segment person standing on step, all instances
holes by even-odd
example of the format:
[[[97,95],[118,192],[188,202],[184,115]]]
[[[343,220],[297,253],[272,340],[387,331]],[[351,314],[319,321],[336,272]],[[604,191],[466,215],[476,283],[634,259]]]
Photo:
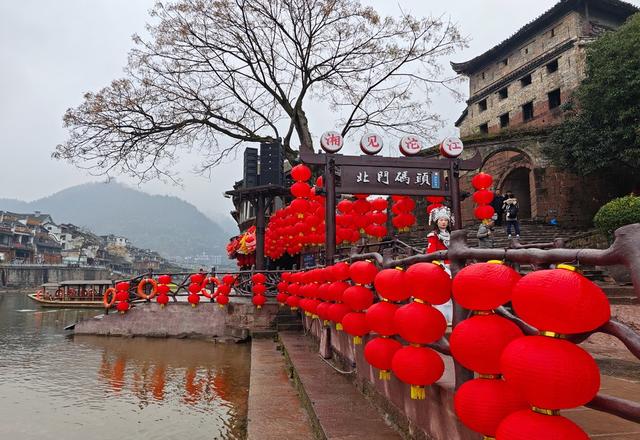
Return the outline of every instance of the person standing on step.
[[[518,214],[519,208],[517,199],[511,191],[507,191],[505,195],[505,199],[503,203],[503,210],[505,213],[505,220],[507,225],[506,230],[509,240],[512,236],[512,229],[515,229],[516,238],[520,239],[520,227],[518,219]]]
[[[486,219],[482,220],[477,233],[478,243],[478,248],[493,248],[494,244],[492,235],[493,231],[494,223],[498,215],[494,214],[491,219]]]
[[[497,216],[495,220],[495,226],[502,226],[502,221],[504,213],[503,209],[503,205],[505,198],[501,193],[500,189],[495,189],[494,193],[494,197],[490,205],[494,208],[495,213]]]

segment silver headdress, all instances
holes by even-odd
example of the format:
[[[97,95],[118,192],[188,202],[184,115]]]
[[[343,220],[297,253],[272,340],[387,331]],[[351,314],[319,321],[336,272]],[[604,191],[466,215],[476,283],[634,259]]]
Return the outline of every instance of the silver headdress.
[[[447,218],[451,224],[454,220],[450,209],[446,206],[442,206],[432,210],[429,217],[429,224],[436,223],[441,218]]]

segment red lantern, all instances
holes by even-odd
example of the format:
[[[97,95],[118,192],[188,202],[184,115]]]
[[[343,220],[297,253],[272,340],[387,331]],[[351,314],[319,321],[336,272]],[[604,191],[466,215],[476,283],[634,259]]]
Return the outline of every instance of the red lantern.
[[[343,292],[342,297],[342,301],[349,307],[354,311],[363,311],[372,305],[374,299],[373,294],[371,290],[367,288],[362,286],[356,285],[348,288]]]
[[[297,296],[293,295],[292,295],[287,298],[286,303],[291,309],[292,310],[297,310],[298,306],[299,308],[299,302],[300,300]]]
[[[287,290],[288,283],[286,281],[282,281],[277,284],[277,288],[278,292],[286,292]]]
[[[350,213],[353,209],[353,202],[352,202],[348,200],[343,200],[338,203],[336,207],[341,213],[346,214]]]
[[[374,332],[382,336],[391,336],[397,333],[394,321],[394,316],[398,308],[397,305],[385,301],[381,301],[369,307],[366,311],[366,319],[368,327]]]
[[[129,292],[125,290],[123,291],[117,291],[115,296],[115,300],[119,302],[124,302],[129,300]]]
[[[377,273],[374,280],[374,286],[378,294],[384,298],[391,301],[403,301],[409,298],[411,292],[407,289],[405,272],[400,268],[396,268],[392,269],[385,269]]]
[[[374,263],[367,261],[357,261],[359,262],[352,263],[349,269],[350,278],[357,284],[366,285],[371,284],[374,280],[378,272],[378,270]]]
[[[115,287],[117,291],[129,291],[130,289],[130,284],[127,282],[118,282]]]
[[[396,351],[392,359],[392,370],[396,377],[403,382],[411,385],[411,399],[425,400],[426,395],[425,391],[423,387],[430,385],[437,381],[442,375],[444,371],[444,363],[438,354],[432,349],[425,347],[406,346]]]
[[[200,273],[196,274],[194,274],[190,276],[191,283],[200,284],[200,285],[203,283],[205,276],[204,274]]]
[[[386,199],[382,198],[377,198],[371,201],[371,206],[373,210],[378,211],[383,211],[387,209],[388,205],[388,203]]]
[[[157,288],[157,291],[158,295],[167,295],[171,291],[169,286],[166,284],[159,284]]]
[[[489,188],[493,184],[493,179],[491,175],[482,172],[475,175],[472,179],[472,183],[473,187],[477,190],[481,190]]]
[[[514,286],[512,304],[519,317],[540,330],[551,331],[563,334],[585,333],[594,330],[608,322],[610,318],[610,308],[608,300],[601,288],[582,275],[572,270],[560,269],[535,271],[525,276]]]
[[[334,301],[342,301],[342,297],[343,293],[346,289],[350,287],[350,285],[343,281],[337,281],[330,284],[327,290],[327,300]]]
[[[336,325],[336,330],[343,330],[342,323],[341,323],[343,318],[346,314],[351,312],[351,309],[343,303],[336,303],[331,305],[328,312],[331,321],[333,321]]]
[[[490,219],[495,213],[495,212],[494,208],[490,205],[481,205],[477,207],[476,207],[474,211],[474,215],[477,219],[481,220],[486,219]]]
[[[440,204],[444,202],[445,201],[445,197],[439,196],[427,196],[426,199],[429,203],[434,204]]]
[[[266,277],[264,274],[260,273],[255,273],[251,278],[252,283],[257,284],[262,284],[266,283]]]
[[[486,436],[495,437],[500,422],[514,412],[528,408],[527,401],[503,380],[481,379],[474,379],[463,384],[456,392],[454,399],[454,405],[457,416],[469,428]]]
[[[196,293],[190,293],[187,298],[189,303],[194,307],[200,302],[200,296]]]
[[[481,205],[488,205],[493,200],[494,196],[493,192],[492,192],[488,190],[479,190],[473,194],[473,199],[476,204]]]
[[[378,337],[373,339],[366,344],[364,348],[364,355],[366,360],[370,365],[379,370],[379,379],[384,380],[389,380],[391,376],[390,371],[392,367],[392,360],[395,353],[402,348],[402,344],[394,339]]]
[[[216,292],[217,295],[226,295],[228,296],[231,292],[231,286],[227,284],[223,284],[219,286]]]
[[[201,283],[197,283],[193,282],[189,285],[188,290],[191,294],[196,294],[200,292],[202,287],[201,288]]]
[[[263,284],[254,284],[252,287],[252,292],[256,295],[264,295],[267,290],[266,286]]]
[[[500,364],[500,357],[505,347],[512,341],[524,335],[517,325],[506,319],[496,315],[488,315],[486,316],[475,316],[462,321],[454,328],[450,338],[451,355],[464,367],[481,374],[490,375],[496,375],[501,373]]]
[[[343,281],[349,279],[350,268],[348,263],[344,262],[340,262],[333,265],[331,269],[331,273],[334,281]]]
[[[169,301],[169,296],[166,294],[158,294],[156,298],[157,303],[161,305],[161,307],[164,307]]]
[[[225,284],[229,285],[233,285],[235,282],[235,278],[231,275],[228,274],[224,276],[223,275],[222,282]]]
[[[122,314],[129,310],[130,306],[128,302],[126,301],[121,301],[116,304],[116,310]]]
[[[426,344],[434,342],[440,339],[445,333],[447,325],[446,320],[441,312],[429,305],[415,301],[399,308],[394,315],[394,322],[397,332],[402,338],[411,343],[420,344]]]
[[[495,263],[477,263],[464,268],[457,274],[452,283],[452,288],[455,301],[465,308],[472,310],[492,310],[504,304],[510,300],[512,289],[521,277],[516,271],[506,265]]]
[[[598,367],[593,358],[584,350],[569,341],[542,336],[525,336],[512,341],[504,350],[501,357],[500,367],[506,381],[519,391],[531,405],[540,408],[553,410],[581,406],[593,399],[599,390],[600,382],[600,375]]]
[[[353,340],[355,345],[363,343],[361,338],[369,332],[369,328],[367,324],[366,318],[364,313],[350,312],[343,316],[341,323],[344,331],[348,334],[354,337]]]
[[[276,299],[281,305],[285,305],[288,297],[290,295],[288,295],[284,292],[280,292],[276,295]]]
[[[328,321],[330,320],[329,309],[332,304],[333,303],[326,302],[322,302],[316,306],[316,313],[319,318],[324,321]]]
[[[451,298],[451,288],[452,284],[451,279],[442,266],[432,263],[418,263],[409,267],[406,272],[405,282],[408,293],[412,296],[428,303],[437,305],[446,303]]]
[[[229,302],[229,297],[225,295],[217,295],[215,301],[222,307],[228,304]]]
[[[303,182],[296,182],[291,186],[290,191],[293,196],[297,198],[306,198],[310,196],[311,194],[311,188],[307,183]]]
[[[543,439],[554,440],[589,440],[588,436],[580,427],[570,420],[561,416],[552,416],[539,414],[529,410],[522,410],[512,414],[502,421],[497,430],[496,437],[497,440],[539,440]]]
[[[162,275],[158,277],[158,283],[161,284],[170,284],[172,280],[172,277],[168,275]]]
[[[262,307],[266,302],[266,298],[264,295],[258,294],[254,296],[253,295],[252,302],[258,309],[261,309]]]
[[[311,177],[311,170],[307,166],[303,164],[295,165],[291,170],[291,176],[295,181],[300,182],[309,180]]]

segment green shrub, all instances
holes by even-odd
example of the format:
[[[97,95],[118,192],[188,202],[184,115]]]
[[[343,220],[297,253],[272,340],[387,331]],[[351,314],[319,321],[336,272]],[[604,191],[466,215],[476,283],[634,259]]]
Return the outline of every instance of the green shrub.
[[[640,197],[631,195],[612,200],[601,207],[594,217],[594,225],[603,233],[611,237],[615,230],[625,225],[636,223],[640,223]]]

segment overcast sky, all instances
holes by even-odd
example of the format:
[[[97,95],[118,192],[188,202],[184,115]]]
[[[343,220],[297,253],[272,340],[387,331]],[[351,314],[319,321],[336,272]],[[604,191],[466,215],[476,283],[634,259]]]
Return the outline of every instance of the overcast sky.
[[[130,35],[143,32],[153,0],[0,0],[0,187],[0,196],[31,201],[76,184],[101,180],[66,163],[49,158],[56,145],[64,140],[66,133],[62,126],[62,116],[66,109],[81,104],[83,93],[104,87],[113,79],[121,77],[129,49],[133,46]],[[469,39],[469,48],[452,56],[452,61],[465,61],[487,50],[551,7],[557,0],[455,0],[441,1],[409,0],[362,0],[385,14],[396,14],[399,8],[419,16],[448,14]],[[140,188],[151,193],[176,195],[196,205],[201,211],[213,217],[228,213],[232,206],[221,194],[243,175],[240,160],[214,170],[210,179],[191,173],[197,157],[186,157],[176,166],[183,180],[181,188],[153,181]],[[453,124],[464,108],[464,103],[455,101],[447,92],[434,97],[434,107],[447,121],[447,128],[437,135],[442,136],[456,133]],[[324,114],[308,114],[316,140],[321,131],[333,128],[334,121]],[[639,7],[640,0],[629,1]],[[134,183],[123,178],[123,182]]]

